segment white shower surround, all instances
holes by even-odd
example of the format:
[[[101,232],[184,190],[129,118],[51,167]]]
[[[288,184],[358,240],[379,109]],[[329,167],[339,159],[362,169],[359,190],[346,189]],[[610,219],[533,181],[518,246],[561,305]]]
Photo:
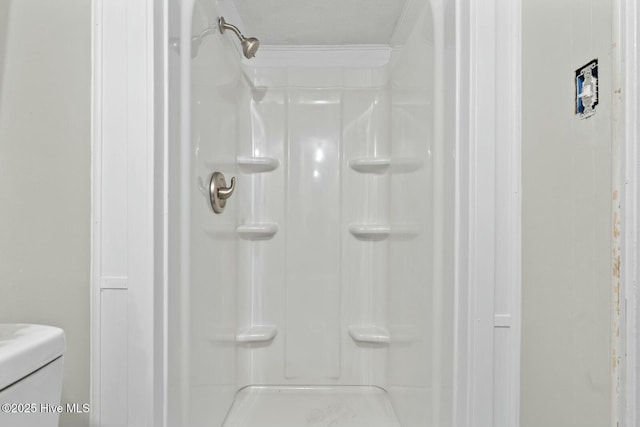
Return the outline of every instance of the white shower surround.
[[[165,79],[164,55],[172,55],[152,43],[164,27],[160,23],[170,18],[150,2],[96,2],[96,56],[94,101],[99,107],[94,115],[94,188],[93,327],[92,414],[94,423],[128,423],[132,425],[157,425],[165,420],[167,397],[159,384],[166,378],[167,320],[163,315],[169,289],[160,291],[168,266],[162,263],[171,248],[166,245],[167,232],[162,219],[170,209],[165,194],[172,184],[166,181],[166,153],[172,148],[164,128],[177,112],[161,102],[167,90],[152,85]],[[517,9],[484,4],[481,9],[461,7],[458,11],[457,49],[459,61],[457,78],[461,97],[470,101],[458,105],[458,145],[470,149],[458,150],[457,209],[457,313],[455,398],[455,425],[491,425],[494,411],[516,417],[517,394],[504,393],[512,399],[494,402],[493,394],[485,392],[493,383],[494,326],[510,326],[509,316],[494,316],[492,300],[480,296],[493,294],[495,249],[513,258],[514,223],[506,224],[508,239],[498,241],[494,251],[493,229],[481,218],[495,214],[496,183],[508,182],[497,188],[507,209],[501,211],[511,218],[517,218],[517,194],[512,191],[518,180],[495,181],[494,159],[498,151],[510,158],[511,136],[517,134],[509,124],[497,147],[483,142],[492,139],[495,89],[491,79],[482,79],[483,84],[476,84],[468,77],[493,76],[495,65],[489,62],[477,63],[475,55],[495,55],[495,10],[506,13],[501,30],[513,31],[511,13],[517,16]],[[517,375],[511,375],[498,385],[498,389],[516,390]],[[113,241],[119,239],[123,228],[131,231],[126,235],[128,251],[119,250]],[[135,29],[145,16],[152,17],[155,10],[158,25]],[[508,346],[499,350],[502,357],[516,362],[517,354]],[[507,64],[516,64],[511,50],[496,59]],[[518,263],[508,263],[508,281]],[[130,130],[119,138],[113,136],[124,126]],[[508,66],[509,76],[517,76],[517,67]],[[515,78],[514,85],[507,87],[505,94],[514,95]],[[122,115],[122,105],[129,105],[129,115]],[[104,265],[121,266],[108,272]],[[121,185],[119,190],[101,183]],[[164,150],[157,145],[159,140],[164,140]],[[359,167],[360,158],[354,160],[355,168]],[[477,113],[484,116],[482,120],[475,119]],[[128,207],[123,216],[122,205]]]
[[[448,227],[450,242],[454,237],[435,205],[452,204],[453,182],[445,193],[442,171],[447,158],[443,145],[442,125],[431,122],[445,84],[436,80],[434,42],[409,41],[392,62],[366,63],[359,46],[351,48],[341,64],[325,65],[337,48],[316,49],[313,54],[319,61],[313,68],[292,66],[289,57],[299,61],[299,50],[292,52],[281,49],[279,67],[269,57],[273,50],[241,65],[232,39],[217,37],[203,42],[195,59],[190,59],[188,42],[180,45],[183,79],[190,82],[190,96],[183,95],[182,126],[182,156],[181,221],[189,218],[180,231],[181,252],[185,254],[180,276],[182,292],[169,301],[183,300],[181,308],[170,306],[170,311],[190,314],[172,317],[169,340],[183,343],[179,351],[170,353],[169,369],[182,377],[176,384],[170,384],[170,419],[176,424],[185,416],[194,424],[222,423],[237,390],[249,385],[315,385],[302,391],[330,401],[342,388],[320,394],[318,385],[362,385],[349,392],[355,408],[360,400],[387,397],[369,394],[367,384],[387,387],[402,425],[419,425],[422,419],[445,425],[452,412],[450,391],[453,336],[449,331],[453,322],[451,287],[443,280],[443,265],[430,254],[446,252],[442,235]],[[192,185],[195,177],[204,182],[214,170],[236,175],[239,189],[223,215],[212,216],[200,191]],[[183,30],[183,39],[214,21],[220,12],[199,1],[194,10],[193,23]],[[256,400],[255,408],[279,395],[256,391],[245,399]],[[381,426],[395,421],[393,411],[377,414]],[[431,33],[431,16],[427,16],[424,32]],[[447,314],[442,295],[448,291],[449,310]],[[442,35],[437,33],[435,42],[442,53]],[[227,418],[228,425],[234,425],[234,411]],[[409,55],[422,47],[423,56]]]
[[[164,425],[167,398],[161,385],[166,374],[165,357],[167,319],[162,316],[166,301],[164,257],[167,251],[163,218],[168,209],[165,155],[169,138],[166,132],[170,110],[166,105],[166,49],[153,41],[166,36],[169,4],[145,0],[94,1],[93,228],[92,317],[92,425]],[[511,319],[494,310],[494,300],[481,296],[490,294],[501,281],[516,284],[510,288],[518,292],[518,217],[519,201],[518,120],[496,122],[495,95],[515,108],[519,105],[519,7],[516,2],[459,1],[457,12],[458,147],[468,147],[458,159],[457,221],[458,227],[457,289],[458,329],[455,426],[517,426],[518,296],[510,296]],[[626,349],[629,359],[623,373],[620,399],[623,419],[633,426],[638,413],[635,402],[637,307],[635,280],[639,266],[632,255],[638,249],[634,231],[638,225],[636,180],[631,180],[625,187],[623,255],[630,256],[623,277],[627,300]],[[628,91],[623,139],[631,142],[638,131],[638,119],[632,112],[638,110],[638,60],[633,46],[639,42],[636,30],[640,12],[632,0],[621,0],[619,6],[624,10],[621,31],[627,61],[623,65],[624,86]],[[510,323],[515,332],[510,351],[494,354],[493,329]],[[498,362],[502,356],[513,361],[507,381],[482,367],[487,361]],[[625,177],[637,176],[637,153],[632,144],[625,144]],[[494,71],[504,71],[512,83],[498,86]],[[496,408],[510,420],[508,424],[492,423]],[[513,261],[495,264],[501,253]],[[505,160],[497,163],[506,169],[496,171],[496,156]],[[495,139],[496,146],[486,147],[482,142]],[[499,212],[507,221],[491,221]],[[486,242],[495,242],[495,250],[488,250]],[[497,61],[479,61],[491,54]]]

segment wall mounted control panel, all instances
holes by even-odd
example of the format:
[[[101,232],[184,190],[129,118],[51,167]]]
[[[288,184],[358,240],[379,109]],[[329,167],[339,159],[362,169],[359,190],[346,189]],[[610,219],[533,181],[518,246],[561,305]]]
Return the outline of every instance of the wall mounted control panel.
[[[596,58],[594,60],[576,70],[575,73],[576,97],[575,102],[575,114],[580,116],[583,119],[593,116],[596,112],[595,107],[599,104],[598,89],[598,62]]]

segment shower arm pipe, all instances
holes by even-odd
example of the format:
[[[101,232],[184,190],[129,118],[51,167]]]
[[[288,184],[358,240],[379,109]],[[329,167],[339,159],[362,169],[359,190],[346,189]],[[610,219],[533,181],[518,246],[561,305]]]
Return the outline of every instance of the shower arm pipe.
[[[223,34],[226,28],[227,29],[232,30],[240,39],[241,40],[245,39],[245,37],[241,32],[238,27],[232,24],[227,23],[222,16],[218,20],[218,27],[221,34]]]

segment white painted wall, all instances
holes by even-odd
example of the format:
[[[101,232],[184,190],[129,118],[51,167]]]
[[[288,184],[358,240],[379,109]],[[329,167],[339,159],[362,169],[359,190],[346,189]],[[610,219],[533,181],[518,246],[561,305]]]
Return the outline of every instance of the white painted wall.
[[[50,324],[64,328],[67,338],[64,384],[62,396],[63,402],[87,403],[89,399],[89,237],[90,215],[90,2],[85,0],[2,0],[0,4],[0,322],[29,322]],[[60,426],[88,426],[88,415],[62,414]]]
[[[5,56],[7,41],[8,31],[9,11],[10,1],[4,1],[0,3],[0,82],[2,81],[2,77],[4,69],[5,60]]]
[[[523,152],[523,247],[521,413],[521,427],[570,426],[592,427],[610,425],[610,376],[611,238],[612,160],[611,137],[612,70],[611,63],[611,0],[594,0],[579,2],[523,0],[523,77],[522,82]],[[600,104],[594,117],[581,121],[574,113],[574,70],[598,57],[600,65]]]

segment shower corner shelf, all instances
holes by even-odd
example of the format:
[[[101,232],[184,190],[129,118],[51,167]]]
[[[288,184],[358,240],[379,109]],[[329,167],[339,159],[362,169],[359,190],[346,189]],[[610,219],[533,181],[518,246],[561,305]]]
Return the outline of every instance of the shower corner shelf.
[[[252,224],[245,224],[237,226],[236,231],[239,237],[245,240],[268,240],[272,238],[278,231],[278,225],[275,223],[254,223]]]
[[[251,343],[266,342],[270,341],[274,339],[277,333],[277,327],[274,325],[256,325],[240,330],[236,335],[236,342],[243,343]]]
[[[361,343],[388,344],[390,341],[390,336],[389,331],[385,328],[373,325],[356,326],[352,325],[348,329],[349,334],[354,341]]]
[[[265,157],[237,157],[237,163],[240,168],[242,172],[249,173],[258,173],[269,172],[273,171],[278,168],[280,164],[279,160],[275,158]]]
[[[382,174],[386,172],[389,167],[391,163],[391,158],[381,158],[367,157],[365,158],[359,158],[353,159],[348,162],[349,167],[355,171],[361,173]]]
[[[349,232],[355,237],[359,240],[380,241],[388,238],[391,233],[391,229],[389,225],[381,224],[351,224],[349,227]]]

